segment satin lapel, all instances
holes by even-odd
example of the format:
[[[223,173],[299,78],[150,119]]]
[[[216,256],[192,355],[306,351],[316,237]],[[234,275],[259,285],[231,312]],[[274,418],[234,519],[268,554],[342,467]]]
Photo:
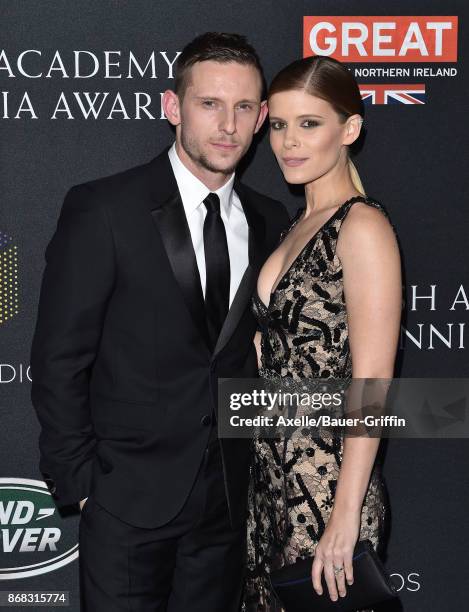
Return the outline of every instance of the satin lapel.
[[[248,303],[252,296],[257,278],[262,258],[265,235],[265,219],[257,210],[254,205],[251,198],[247,193],[240,182],[236,180],[234,188],[241,201],[249,228],[248,244],[249,258],[249,264],[245,271],[223,325],[214,350],[213,357],[215,357],[224,347],[234,332],[243,314]]]
[[[173,273],[181,289],[184,299],[198,329],[208,348],[209,344],[208,333],[206,322],[204,301],[198,268],[189,229],[180,195],[178,191],[160,206],[151,210],[152,217],[163,242]]]

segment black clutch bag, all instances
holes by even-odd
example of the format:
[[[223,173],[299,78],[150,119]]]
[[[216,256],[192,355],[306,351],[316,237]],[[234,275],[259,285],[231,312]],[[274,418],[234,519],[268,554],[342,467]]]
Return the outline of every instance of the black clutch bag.
[[[323,591],[322,595],[318,595],[312,586],[311,572],[313,557],[305,559],[273,571],[270,575],[270,579],[273,590],[287,612],[330,612],[334,611],[349,612],[370,608],[383,601],[396,597],[396,590],[369,540],[360,540],[355,547],[353,557],[353,572],[354,580],[352,585],[346,584],[346,597],[338,597],[337,602],[331,601],[323,571],[321,575]]]

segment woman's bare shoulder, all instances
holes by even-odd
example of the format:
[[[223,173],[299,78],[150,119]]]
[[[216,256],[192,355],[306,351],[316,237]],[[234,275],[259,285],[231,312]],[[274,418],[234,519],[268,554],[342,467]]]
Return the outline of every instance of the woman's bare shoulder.
[[[367,252],[370,250],[383,252],[383,250],[396,248],[396,239],[395,232],[388,215],[385,209],[378,202],[376,205],[358,201],[352,205],[341,225],[337,247],[339,252],[343,254],[351,248],[355,254],[362,252]]]

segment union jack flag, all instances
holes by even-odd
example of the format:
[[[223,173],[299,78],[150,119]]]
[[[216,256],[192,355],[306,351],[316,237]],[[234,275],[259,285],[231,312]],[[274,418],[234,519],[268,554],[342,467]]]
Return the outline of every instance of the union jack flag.
[[[365,84],[360,86],[360,90],[362,99],[365,104],[425,104],[425,84],[418,85],[400,84],[395,85],[391,84]]]

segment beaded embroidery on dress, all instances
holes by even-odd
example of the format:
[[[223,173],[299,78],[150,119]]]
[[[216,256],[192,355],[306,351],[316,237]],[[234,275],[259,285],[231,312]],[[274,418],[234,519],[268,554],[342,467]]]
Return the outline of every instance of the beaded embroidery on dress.
[[[269,439],[255,438],[249,497],[248,532],[248,558],[243,607],[244,612],[282,612],[282,608],[271,591],[267,574],[272,570],[313,555],[317,544],[323,533],[333,506],[334,496],[342,458],[343,439],[332,436],[312,437],[303,427],[287,438]],[[313,378],[351,378],[352,368],[348,340],[347,315],[343,288],[341,263],[335,251],[341,223],[355,202],[360,201],[379,209],[389,220],[389,215],[381,204],[367,197],[357,196],[342,204],[309,241],[280,280],[270,296],[270,303],[265,305],[255,291],[252,306],[261,330],[262,357],[260,373],[261,378],[291,378],[292,382]],[[360,539],[369,539],[376,550],[382,538],[386,511],[386,496],[380,466],[376,463],[371,476],[361,513]],[[280,239],[280,243],[297,223],[304,209],[301,207]]]

